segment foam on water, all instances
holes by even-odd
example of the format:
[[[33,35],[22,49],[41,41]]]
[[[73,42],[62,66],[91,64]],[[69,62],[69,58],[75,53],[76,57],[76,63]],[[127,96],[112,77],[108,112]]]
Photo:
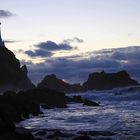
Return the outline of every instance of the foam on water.
[[[126,131],[133,134],[137,132],[139,133],[140,131],[140,94],[139,90],[133,91],[134,92],[128,90],[127,88],[122,88],[124,89],[118,89],[107,91],[92,91],[84,93],[80,93],[77,95],[81,95],[84,98],[99,102],[101,103],[99,107],[93,107],[83,106],[82,104],[76,103],[70,104],[69,103],[68,108],[61,109],[57,109],[41,110],[45,113],[44,114],[37,117],[34,117],[21,122],[17,125],[24,126],[25,128],[32,129],[58,129],[71,131],[88,130],[92,130],[116,131],[120,132],[122,131]],[[72,96],[77,94],[72,94],[68,96]]]

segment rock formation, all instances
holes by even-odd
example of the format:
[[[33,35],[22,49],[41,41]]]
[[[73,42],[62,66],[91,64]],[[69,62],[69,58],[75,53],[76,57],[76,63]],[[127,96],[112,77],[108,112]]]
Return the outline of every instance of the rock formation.
[[[89,90],[109,90],[114,88],[123,87],[137,85],[139,85],[138,82],[130,78],[129,74],[125,71],[121,71],[117,73],[105,73],[103,70],[101,73],[97,72],[90,74],[89,75],[88,79],[84,84],[83,82],[83,87],[82,87],[84,91]]]
[[[44,88],[44,87],[52,89],[57,91],[64,92],[68,92],[66,93],[73,92],[78,92],[82,89],[81,88],[80,84],[71,84],[67,83],[60,79],[55,76],[57,75],[52,74],[51,75],[47,75],[38,85],[39,88]]]
[[[21,67],[20,64],[19,60],[15,57],[14,53],[9,50],[5,47],[5,44],[3,40],[2,41],[1,32],[1,22],[0,24],[0,92],[2,92],[8,90],[17,90],[33,88],[34,86],[30,80],[29,79],[27,75],[27,67],[25,65]]]
[[[21,68],[19,60],[15,57],[14,53],[9,50],[5,47],[0,47],[0,91],[11,90],[15,90],[26,89],[33,88],[34,86],[30,80],[29,79],[27,75],[27,70],[26,66],[22,66]]]

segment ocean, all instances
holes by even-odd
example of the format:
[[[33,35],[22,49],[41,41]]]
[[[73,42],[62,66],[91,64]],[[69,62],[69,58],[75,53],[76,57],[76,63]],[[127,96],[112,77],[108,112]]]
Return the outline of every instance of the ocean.
[[[111,90],[101,91],[90,91],[83,93],[77,93],[67,94],[67,96],[71,96],[78,95],[82,96],[82,98],[91,100],[100,103],[100,106],[95,107],[87,106],[82,105],[84,104],[78,103],[70,103],[67,108],[63,108],[43,109],[41,107],[43,114],[40,115],[36,117],[31,116],[31,118],[23,121],[17,124],[19,126],[26,127],[24,128],[31,129],[33,132],[44,129],[49,130],[59,130],[67,132],[76,133],[80,131],[108,131],[116,133],[117,134],[111,137],[114,140],[132,140],[140,140],[140,89],[135,87],[128,87],[126,88],[119,88]]]

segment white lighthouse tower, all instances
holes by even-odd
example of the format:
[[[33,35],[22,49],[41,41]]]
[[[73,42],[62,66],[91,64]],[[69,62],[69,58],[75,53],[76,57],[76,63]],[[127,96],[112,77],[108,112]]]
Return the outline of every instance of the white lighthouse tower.
[[[0,24],[0,47],[5,47],[4,41],[2,40],[1,33],[1,21]]]

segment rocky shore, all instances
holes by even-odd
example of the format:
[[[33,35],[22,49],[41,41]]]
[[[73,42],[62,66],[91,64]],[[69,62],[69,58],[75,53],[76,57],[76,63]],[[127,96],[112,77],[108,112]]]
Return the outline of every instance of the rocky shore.
[[[16,127],[15,123],[19,122],[30,117],[30,115],[36,116],[40,114],[42,114],[40,107],[41,104],[45,109],[54,108],[65,108],[67,107],[67,103],[74,102],[79,103],[83,103],[83,105],[94,106],[99,106],[99,104],[92,101],[86,100],[81,98],[81,96],[66,97],[64,93],[60,92],[59,92],[45,88],[39,89],[40,88],[35,88],[25,91],[15,92],[11,91],[7,91],[2,95],[0,95],[0,139],[5,140],[32,140],[36,139],[29,130],[20,127]],[[51,135],[47,136],[50,140],[51,139],[55,137],[71,137],[71,135],[68,136],[68,134],[64,134],[58,131],[52,131]],[[47,133],[47,129],[45,133],[44,130],[40,130],[36,135],[40,135]]]
[[[21,91],[17,93],[12,91],[7,91],[2,95],[0,95],[0,139],[5,140],[32,140],[34,139],[33,135],[26,130],[22,128],[16,128],[15,123],[21,121],[21,120],[29,118],[30,114],[31,114],[34,116],[36,116],[42,113],[40,109],[40,104],[44,104],[49,108],[56,107],[60,108],[66,107],[66,98],[64,93],[57,92],[49,89],[41,89],[33,88],[35,89],[28,90],[25,92],[26,91]]]

